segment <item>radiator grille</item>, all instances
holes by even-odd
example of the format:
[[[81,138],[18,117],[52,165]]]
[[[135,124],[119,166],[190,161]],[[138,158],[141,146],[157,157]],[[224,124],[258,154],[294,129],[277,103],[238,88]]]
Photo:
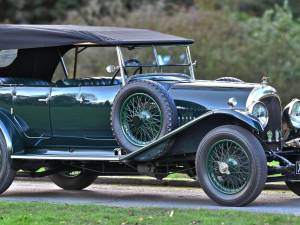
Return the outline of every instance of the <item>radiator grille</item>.
[[[268,110],[269,114],[269,118],[268,123],[265,129],[263,136],[265,140],[268,140],[267,132],[269,132],[271,131],[273,136],[272,139],[274,142],[276,138],[275,131],[279,132],[280,138],[281,140],[282,134],[281,128],[282,126],[282,118],[281,120],[282,115],[281,104],[279,99],[275,96],[271,96],[259,100],[265,104]]]

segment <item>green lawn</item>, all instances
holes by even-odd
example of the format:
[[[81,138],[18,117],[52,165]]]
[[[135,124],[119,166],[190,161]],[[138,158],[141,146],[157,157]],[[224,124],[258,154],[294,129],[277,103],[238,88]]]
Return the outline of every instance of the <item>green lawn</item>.
[[[128,225],[130,224],[135,225],[149,224],[158,225],[170,225],[209,224],[231,225],[235,224],[268,225],[278,224],[283,225],[300,224],[300,217],[284,215],[259,214],[231,211],[190,210],[154,209],[121,208],[90,205],[77,205],[57,204],[35,203],[24,203],[0,202],[0,225],[31,225],[38,224],[42,225],[53,224],[57,225],[64,224],[84,225],[93,224]]]

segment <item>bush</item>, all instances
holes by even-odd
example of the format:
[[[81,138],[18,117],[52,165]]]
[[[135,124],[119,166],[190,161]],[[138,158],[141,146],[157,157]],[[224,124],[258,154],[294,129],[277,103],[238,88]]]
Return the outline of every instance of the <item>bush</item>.
[[[66,11],[71,9],[78,8],[83,4],[85,0],[51,0],[53,1],[45,0],[36,0],[32,1],[20,0],[0,0],[0,22],[4,21],[8,23],[48,23],[59,19],[63,19]]]
[[[244,28],[248,47],[253,49],[248,56],[254,59],[249,62],[249,67],[254,69],[257,68],[261,72],[266,74],[271,77],[271,83],[278,88],[285,103],[286,102],[295,96],[300,97],[300,93],[297,91],[300,78],[300,62],[299,58],[300,50],[300,27],[298,22],[294,21],[290,9],[286,6],[283,8],[277,6],[274,10],[267,10],[262,18],[252,18],[243,25]]]
[[[198,79],[214,79],[221,76],[236,76],[246,81],[255,82],[260,82],[262,77],[266,75],[270,77],[270,83],[278,89],[285,105],[292,97],[300,96],[297,90],[300,79],[300,60],[297,59],[300,52],[300,28],[299,23],[294,20],[291,11],[287,6],[283,7],[276,6],[273,10],[269,10],[261,17],[245,17],[241,21],[239,13],[230,13],[223,11],[205,10],[191,8],[180,10],[175,14],[166,14],[164,10],[158,5],[145,5],[139,9],[128,13],[125,21],[123,16],[115,17],[103,17],[99,18],[90,16],[93,19],[86,20],[88,13],[86,8],[80,13],[72,13],[68,15],[67,21],[76,21],[76,23],[95,25],[105,25],[146,28],[188,37],[194,39],[195,43],[192,47],[192,57],[198,61],[198,66],[196,70],[196,75]],[[99,68],[105,67],[99,64]]]

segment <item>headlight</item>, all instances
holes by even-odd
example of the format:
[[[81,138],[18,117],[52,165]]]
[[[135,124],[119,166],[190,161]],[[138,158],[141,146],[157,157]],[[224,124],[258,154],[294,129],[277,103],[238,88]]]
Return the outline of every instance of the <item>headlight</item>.
[[[264,103],[258,101],[258,102],[253,103],[249,108],[248,110],[250,114],[257,118],[261,123],[263,127],[267,127],[266,126],[268,122],[269,117],[268,112],[268,110]]]
[[[299,129],[300,127],[300,101],[297,99],[296,99],[292,101],[290,107],[289,113],[290,119],[292,126]]]

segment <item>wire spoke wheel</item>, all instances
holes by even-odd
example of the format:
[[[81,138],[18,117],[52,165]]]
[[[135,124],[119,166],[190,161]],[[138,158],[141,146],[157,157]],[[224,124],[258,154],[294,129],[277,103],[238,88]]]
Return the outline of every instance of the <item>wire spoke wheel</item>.
[[[149,95],[145,93],[136,93],[129,96],[121,106],[120,115],[121,127],[124,134],[128,141],[137,146],[143,146],[149,143],[158,138],[160,134],[162,129],[163,119],[162,113],[160,107],[156,101]]]
[[[257,137],[248,130],[242,127],[235,125],[223,125],[216,128],[207,133],[200,143],[198,147],[196,158],[196,170],[199,182],[205,193],[213,200],[221,205],[232,206],[244,206],[250,203],[256,199],[263,189],[267,178],[267,161],[264,149]]]
[[[52,181],[58,186],[66,190],[81,190],[87,187],[93,183],[97,177],[99,175],[90,172],[86,170],[79,170],[73,169],[69,168],[71,169],[65,169],[67,170],[49,176]]]
[[[236,194],[243,190],[244,187],[246,186],[251,175],[250,161],[247,153],[243,148],[243,147],[234,141],[226,139],[217,142],[210,148],[207,155],[207,159],[206,164],[209,178],[214,187],[221,192],[225,194]]]

